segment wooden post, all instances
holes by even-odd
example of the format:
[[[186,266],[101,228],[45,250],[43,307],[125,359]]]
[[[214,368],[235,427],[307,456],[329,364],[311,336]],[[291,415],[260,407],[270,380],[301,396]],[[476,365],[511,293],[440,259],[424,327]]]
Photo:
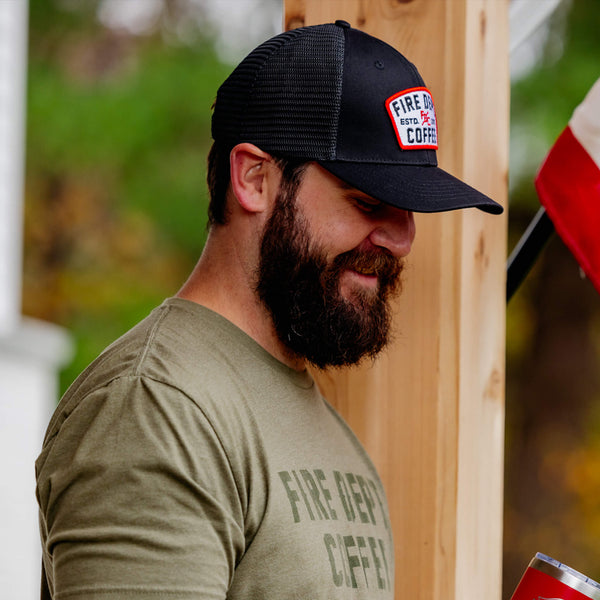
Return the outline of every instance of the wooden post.
[[[507,214],[497,217],[472,209],[433,215],[417,215],[417,239],[408,265],[403,294],[396,304],[396,340],[375,365],[317,376],[324,392],[361,438],[381,473],[388,493],[395,538],[397,599],[475,600],[500,598],[501,586],[504,396],[505,267]],[[506,205],[508,152],[508,0],[285,0],[285,28],[343,20],[390,43],[417,65],[433,95],[438,115],[441,166]]]

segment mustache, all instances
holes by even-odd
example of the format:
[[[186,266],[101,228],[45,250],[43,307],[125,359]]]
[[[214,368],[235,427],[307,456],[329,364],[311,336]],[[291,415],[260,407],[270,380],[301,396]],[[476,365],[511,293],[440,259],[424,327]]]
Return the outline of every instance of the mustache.
[[[383,251],[378,250],[366,251],[355,248],[339,255],[332,261],[331,270],[340,273],[346,269],[354,270],[360,273],[378,276],[381,287],[395,286],[398,282],[404,266],[403,260],[395,257]]]

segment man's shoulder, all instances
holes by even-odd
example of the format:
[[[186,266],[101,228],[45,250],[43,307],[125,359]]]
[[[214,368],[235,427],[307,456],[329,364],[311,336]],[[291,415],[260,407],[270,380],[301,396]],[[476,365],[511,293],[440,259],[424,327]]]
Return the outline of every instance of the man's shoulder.
[[[213,413],[227,415],[232,411],[236,413],[249,404],[240,399],[249,400],[260,385],[257,381],[268,377],[273,367],[266,352],[237,327],[222,316],[203,306],[186,300],[172,298],[166,300],[145,318],[105,349],[76,379],[62,398],[49,428],[55,429],[63,418],[88,399],[109,398],[112,403],[119,402],[118,398],[133,392],[133,386],[140,386],[147,390],[149,396],[158,393],[195,404],[209,416]],[[142,389],[137,392],[142,397]]]
[[[48,426],[44,445],[47,451],[61,431],[69,430],[69,435],[82,437],[92,422],[105,422],[121,428],[123,420],[145,419],[144,415],[164,414],[166,421],[183,429],[195,428],[218,431],[221,438],[239,439],[240,430],[252,422],[250,403],[241,400],[248,388],[234,377],[224,358],[232,342],[227,340],[228,323],[222,323],[223,318],[200,306],[189,306],[182,302],[167,300],[131,329],[103,351],[72,384],[61,400]],[[235,364],[231,356],[228,361]]]
[[[184,389],[191,385],[197,389],[200,380],[208,374],[216,375],[220,370],[215,366],[223,363],[223,357],[235,351],[235,328],[219,315],[202,306],[183,300],[172,298],[166,300],[146,317],[111,344],[80,374],[67,392],[66,397],[85,396],[98,389],[109,385],[118,379],[132,377],[143,378]]]

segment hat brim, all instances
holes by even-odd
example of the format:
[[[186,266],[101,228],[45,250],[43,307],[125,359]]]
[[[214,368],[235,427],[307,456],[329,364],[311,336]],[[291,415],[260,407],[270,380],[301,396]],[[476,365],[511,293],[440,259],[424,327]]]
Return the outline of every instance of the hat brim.
[[[490,214],[500,214],[504,211],[502,206],[487,196],[443,170],[435,166],[361,163],[341,161],[317,161],[322,167],[348,184],[378,200],[405,210],[428,213],[475,207]]]

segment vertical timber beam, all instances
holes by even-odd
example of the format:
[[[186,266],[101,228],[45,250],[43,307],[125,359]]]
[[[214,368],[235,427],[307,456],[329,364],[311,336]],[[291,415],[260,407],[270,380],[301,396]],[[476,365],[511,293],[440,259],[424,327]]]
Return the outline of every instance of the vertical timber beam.
[[[378,467],[388,493],[395,540],[396,598],[460,600],[499,599],[501,593],[504,408],[505,276],[507,215],[491,216],[474,209],[442,214],[417,215],[417,238],[406,269],[404,292],[395,305],[395,337],[389,349],[373,365],[316,375],[324,392],[360,437]],[[438,113],[440,166],[506,205],[507,194],[509,94],[508,53],[508,0],[284,0],[285,29],[341,19],[388,42],[416,64],[432,92]]]

